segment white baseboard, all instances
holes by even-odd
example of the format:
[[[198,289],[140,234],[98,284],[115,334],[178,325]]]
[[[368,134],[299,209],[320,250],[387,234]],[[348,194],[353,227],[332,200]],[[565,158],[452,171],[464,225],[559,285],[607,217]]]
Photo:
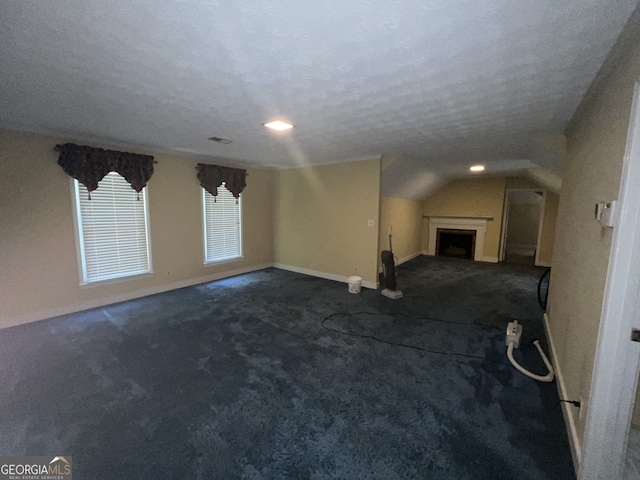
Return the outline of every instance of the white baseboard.
[[[401,259],[399,259],[395,265],[397,266],[409,261],[417,257],[423,255],[427,255],[423,252],[418,252],[411,255],[405,257]],[[378,274],[383,272],[383,268],[381,265],[378,270]]]
[[[481,260],[479,260],[479,261],[491,263],[498,263],[498,258],[496,257],[487,256],[483,256]],[[423,255],[435,257],[435,255],[431,255],[426,251],[422,251],[421,254]],[[441,257],[444,258],[448,258],[446,257]]]
[[[344,283],[348,283],[348,276],[344,276],[323,272],[313,270],[279,263],[275,263],[273,266],[280,269],[302,274],[321,278]],[[362,280],[362,286],[371,289],[379,289],[379,282],[373,282]]]
[[[403,259],[399,259],[396,265],[400,265],[417,257],[423,254],[422,252],[417,252],[402,258]]]
[[[537,246],[536,244],[507,244],[505,248],[508,253],[516,255],[533,256],[535,253]]]
[[[573,415],[570,409],[575,408],[574,406],[562,401],[561,406],[567,432],[573,461],[574,469],[577,476],[581,460],[582,454],[580,440],[577,433],[577,429]],[[555,346],[551,332],[549,316],[545,312],[544,317],[544,324],[551,355],[551,360],[554,367],[556,378],[556,384],[560,398],[565,399],[569,399],[561,368],[556,353]]]
[[[496,257],[487,256],[483,256],[481,261],[491,263],[498,263],[498,258]]]
[[[0,329],[20,325],[58,316],[96,308],[177,289],[213,281],[255,271],[262,270],[273,266],[273,263],[265,264],[236,269],[169,283],[156,286],[144,289],[137,290],[67,305],[40,310],[21,315],[10,317],[0,319]]]

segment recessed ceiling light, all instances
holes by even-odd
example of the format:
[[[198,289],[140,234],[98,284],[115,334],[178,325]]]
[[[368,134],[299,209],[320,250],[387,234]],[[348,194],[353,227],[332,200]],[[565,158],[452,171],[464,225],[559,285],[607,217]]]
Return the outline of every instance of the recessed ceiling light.
[[[483,165],[474,165],[470,167],[470,171],[475,172],[480,172],[485,170],[485,166]]]
[[[264,126],[272,129],[280,131],[287,130],[293,128],[293,125],[290,124],[279,120],[275,121],[274,121],[267,123],[265,123]]]

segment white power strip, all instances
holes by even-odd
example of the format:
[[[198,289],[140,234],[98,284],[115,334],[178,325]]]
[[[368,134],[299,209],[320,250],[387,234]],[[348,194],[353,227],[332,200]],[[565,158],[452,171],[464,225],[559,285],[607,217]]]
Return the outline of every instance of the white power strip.
[[[508,323],[507,328],[505,341],[505,345],[508,346],[513,342],[514,348],[519,348],[520,343],[523,329],[523,326],[519,324],[517,320]]]
[[[513,350],[519,347],[523,330],[523,326],[519,324],[517,320],[513,321],[508,323],[506,332],[505,343],[507,347],[507,356],[512,365],[519,371],[529,377],[542,382],[549,382],[553,381],[555,373],[553,367],[542,349],[538,340],[534,340],[533,344],[537,349],[549,372],[545,376],[537,375],[523,368],[513,357]]]

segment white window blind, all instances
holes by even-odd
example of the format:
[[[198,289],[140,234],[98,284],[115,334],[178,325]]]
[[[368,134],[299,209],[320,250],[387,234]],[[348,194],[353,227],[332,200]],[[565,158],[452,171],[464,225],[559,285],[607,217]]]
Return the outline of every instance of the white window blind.
[[[91,201],[86,187],[75,180],[75,187],[82,279],[83,283],[101,281],[152,272],[149,250],[147,197],[146,188],[138,195],[124,178],[115,172],[110,172],[99,183],[99,187],[91,193]]]
[[[241,212],[241,199],[237,199],[224,187],[224,183],[218,189],[218,196],[214,197],[202,188],[204,225],[204,251],[205,263],[211,263],[229,260],[242,257]]]

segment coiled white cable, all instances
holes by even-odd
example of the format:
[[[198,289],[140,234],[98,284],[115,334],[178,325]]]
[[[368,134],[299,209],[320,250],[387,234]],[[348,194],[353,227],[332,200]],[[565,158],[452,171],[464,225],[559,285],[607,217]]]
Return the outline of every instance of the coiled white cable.
[[[509,342],[507,350],[507,354],[508,358],[514,367],[519,371],[529,377],[535,380],[543,382],[549,382],[553,381],[555,373],[553,368],[550,362],[542,349],[538,340],[535,340],[533,343],[538,350],[549,372],[546,376],[542,376],[534,374],[530,372],[521,366],[517,363],[513,356],[514,341]]]

